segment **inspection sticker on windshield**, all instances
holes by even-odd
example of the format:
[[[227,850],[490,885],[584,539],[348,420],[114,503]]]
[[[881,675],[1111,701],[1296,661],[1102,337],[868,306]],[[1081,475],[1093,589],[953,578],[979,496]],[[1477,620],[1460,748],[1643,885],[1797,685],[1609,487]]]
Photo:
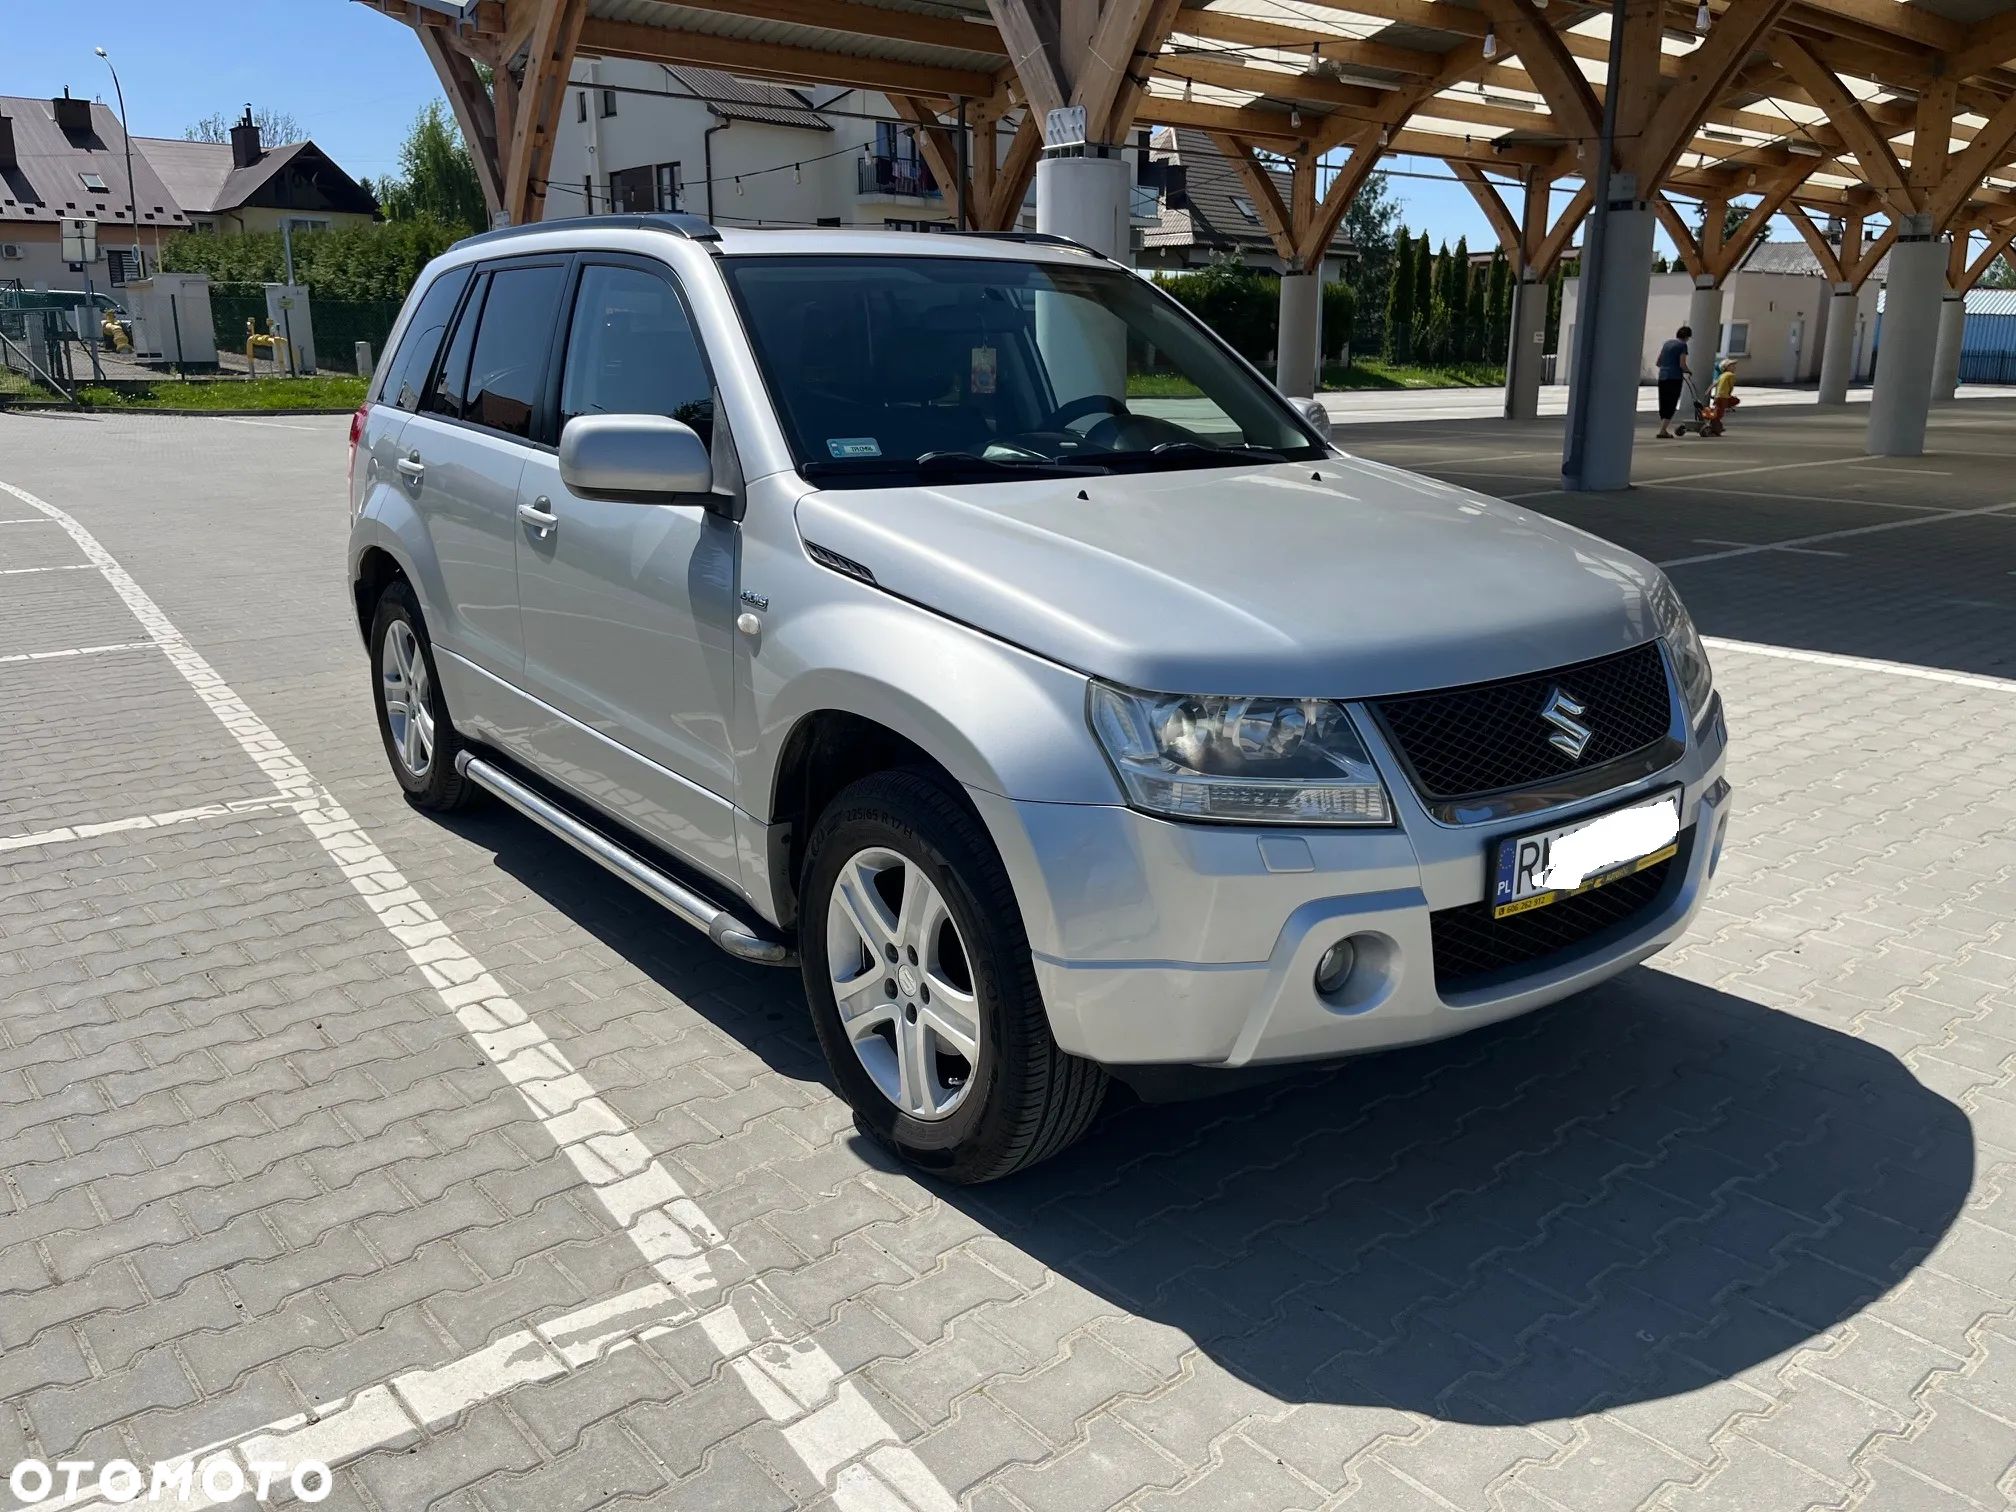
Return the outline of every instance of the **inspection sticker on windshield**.
[[[1644,802],[1544,832],[1508,838],[1499,842],[1494,864],[1493,917],[1500,919],[1549,905],[1636,874],[1676,855],[1681,795],[1676,789]]]
[[[879,444],[875,438],[829,438],[826,443],[831,456],[837,459],[854,458],[875,458],[881,455]]]

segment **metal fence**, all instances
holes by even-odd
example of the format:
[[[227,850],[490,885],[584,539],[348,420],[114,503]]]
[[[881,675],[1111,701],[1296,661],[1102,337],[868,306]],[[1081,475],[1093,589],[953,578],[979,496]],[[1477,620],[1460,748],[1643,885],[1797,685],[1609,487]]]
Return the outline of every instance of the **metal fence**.
[[[1959,381],[1971,384],[2016,384],[2016,351],[1963,351],[1959,369]]]
[[[67,311],[45,306],[24,308],[10,302],[0,305],[0,365],[71,398],[75,383],[71,350],[72,331]]]
[[[310,306],[317,363],[324,370],[349,372],[355,369],[354,348],[357,341],[369,342],[374,358],[382,356],[385,342],[401,308],[401,301],[347,301],[321,298],[311,291]],[[211,291],[213,326],[219,351],[245,352],[249,321],[254,321],[259,332],[268,331],[267,309],[264,290],[214,284]]]

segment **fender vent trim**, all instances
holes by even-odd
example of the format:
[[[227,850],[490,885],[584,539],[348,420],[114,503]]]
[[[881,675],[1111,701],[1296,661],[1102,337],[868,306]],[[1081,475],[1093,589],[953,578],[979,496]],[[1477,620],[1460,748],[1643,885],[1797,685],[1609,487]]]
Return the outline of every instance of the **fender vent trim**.
[[[804,547],[812,560],[828,569],[871,585],[876,584],[876,578],[870,569],[861,563],[823,546],[807,541]]]

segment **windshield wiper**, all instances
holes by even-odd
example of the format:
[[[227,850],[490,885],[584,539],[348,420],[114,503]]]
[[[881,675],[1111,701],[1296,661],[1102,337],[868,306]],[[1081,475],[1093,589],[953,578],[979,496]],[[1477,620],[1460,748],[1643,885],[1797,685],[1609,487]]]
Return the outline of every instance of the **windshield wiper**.
[[[1256,462],[1271,463],[1289,460],[1278,450],[1245,444],[1219,446],[1195,441],[1165,442],[1145,451],[1108,453],[1101,459],[1114,467],[1143,466],[1214,466]]]
[[[916,458],[852,458],[812,461],[800,467],[801,474],[808,478],[887,475],[905,475],[923,478],[982,477],[1058,478],[1103,475],[1108,469],[1098,465],[1042,459],[1000,459],[962,451],[935,451]]]

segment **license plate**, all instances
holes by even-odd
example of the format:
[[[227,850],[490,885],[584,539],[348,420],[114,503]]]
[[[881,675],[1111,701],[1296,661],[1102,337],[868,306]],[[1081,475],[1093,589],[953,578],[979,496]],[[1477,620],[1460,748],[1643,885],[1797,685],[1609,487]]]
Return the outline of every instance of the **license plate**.
[[[1674,790],[1646,801],[1546,831],[1501,840],[1495,857],[1492,900],[1494,919],[1539,909],[1638,873],[1676,855],[1681,795]]]

